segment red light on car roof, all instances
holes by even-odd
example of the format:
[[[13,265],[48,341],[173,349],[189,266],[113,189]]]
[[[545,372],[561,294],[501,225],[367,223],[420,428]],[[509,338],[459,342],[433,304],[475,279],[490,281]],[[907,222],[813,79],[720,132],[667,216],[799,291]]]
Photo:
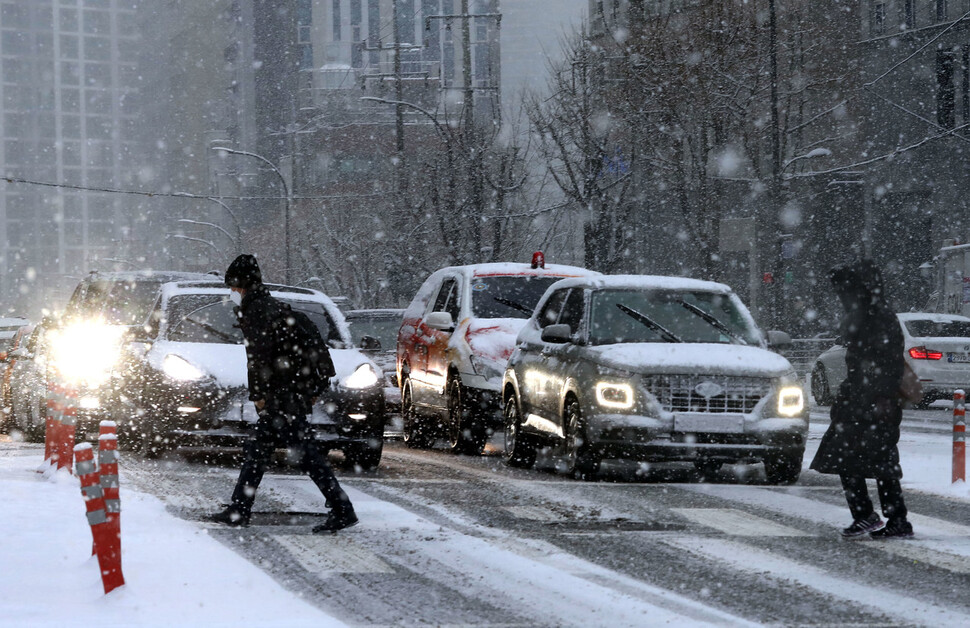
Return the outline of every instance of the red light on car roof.
[[[940,360],[943,356],[942,352],[930,350],[923,346],[919,346],[917,347],[913,347],[909,349],[909,354],[913,359],[930,360]]]
[[[540,268],[545,269],[545,264],[544,255],[542,251],[538,251],[533,254],[532,258],[531,267],[534,269]]]

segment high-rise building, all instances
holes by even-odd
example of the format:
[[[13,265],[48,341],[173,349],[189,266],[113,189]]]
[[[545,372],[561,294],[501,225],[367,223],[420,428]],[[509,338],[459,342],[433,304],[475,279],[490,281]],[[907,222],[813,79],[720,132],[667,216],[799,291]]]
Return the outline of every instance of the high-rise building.
[[[0,136],[0,166],[8,177],[43,183],[59,182],[81,188],[120,188],[134,181],[133,156],[138,154],[132,143],[138,97],[136,60],[139,41],[133,0],[19,0],[0,2]],[[124,198],[112,193],[21,183],[6,183],[0,192],[0,287],[4,307],[35,316],[43,306],[55,306],[82,275],[109,258],[124,257],[135,217],[126,213]]]

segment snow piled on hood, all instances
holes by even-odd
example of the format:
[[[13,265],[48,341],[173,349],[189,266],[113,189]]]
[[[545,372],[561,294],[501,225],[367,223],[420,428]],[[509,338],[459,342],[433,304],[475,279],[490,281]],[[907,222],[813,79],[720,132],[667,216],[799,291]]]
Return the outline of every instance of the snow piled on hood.
[[[605,366],[640,373],[681,374],[721,374],[760,377],[777,377],[795,372],[792,365],[782,356],[758,347],[722,344],[650,343],[625,343],[589,347],[588,351],[591,357]]]

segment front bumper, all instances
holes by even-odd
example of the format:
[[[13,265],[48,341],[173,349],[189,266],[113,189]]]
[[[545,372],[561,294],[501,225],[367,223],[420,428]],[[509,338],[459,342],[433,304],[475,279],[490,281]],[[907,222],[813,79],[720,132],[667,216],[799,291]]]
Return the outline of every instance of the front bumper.
[[[804,451],[808,430],[808,418],[774,418],[756,419],[750,415],[681,415],[685,420],[678,422],[675,417],[664,419],[637,415],[600,414],[589,417],[587,433],[592,449],[602,458],[626,458],[640,461],[655,462],[691,461],[701,459],[733,463],[758,462],[778,453]],[[701,426],[706,424],[715,428],[704,430],[690,430],[690,426]]]

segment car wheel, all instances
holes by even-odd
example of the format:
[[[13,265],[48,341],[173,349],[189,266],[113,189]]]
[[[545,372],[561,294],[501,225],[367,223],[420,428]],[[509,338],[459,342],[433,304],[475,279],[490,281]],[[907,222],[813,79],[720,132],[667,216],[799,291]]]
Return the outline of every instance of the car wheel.
[[[350,468],[354,468],[358,467],[362,470],[367,471],[372,471],[378,467],[382,456],[383,444],[383,440],[380,436],[376,436],[365,443],[354,443],[344,448],[344,453],[346,465]]]
[[[521,432],[521,419],[518,407],[518,402],[515,395],[509,395],[504,408],[505,447],[504,458],[508,465],[523,468],[529,468],[534,465],[536,458],[536,443],[532,437]]]
[[[485,427],[478,414],[465,406],[464,399],[464,392],[459,378],[453,377],[449,379],[447,388],[448,394],[448,426],[449,444],[453,453],[477,456],[481,455],[487,440],[487,433]]]
[[[789,485],[796,482],[801,472],[804,450],[793,452],[779,452],[768,455],[764,460],[765,472],[768,483],[778,485]]]
[[[817,404],[823,406],[828,406],[832,404],[834,400],[831,392],[825,367],[820,363],[816,363],[811,376],[811,388],[812,394]]]
[[[412,386],[409,378],[405,378],[402,387],[402,405],[403,439],[407,447],[412,448],[424,448],[429,447],[434,440],[428,436],[426,426],[422,425],[414,409],[412,391]]]
[[[706,479],[711,479],[715,478],[723,465],[723,462],[706,459],[700,459],[693,461],[694,468]]]
[[[578,400],[574,397],[567,397],[564,421],[566,429],[563,465],[565,473],[579,479],[586,480],[590,479],[598,472],[600,461],[592,454],[587,435],[585,423],[582,417]]]

